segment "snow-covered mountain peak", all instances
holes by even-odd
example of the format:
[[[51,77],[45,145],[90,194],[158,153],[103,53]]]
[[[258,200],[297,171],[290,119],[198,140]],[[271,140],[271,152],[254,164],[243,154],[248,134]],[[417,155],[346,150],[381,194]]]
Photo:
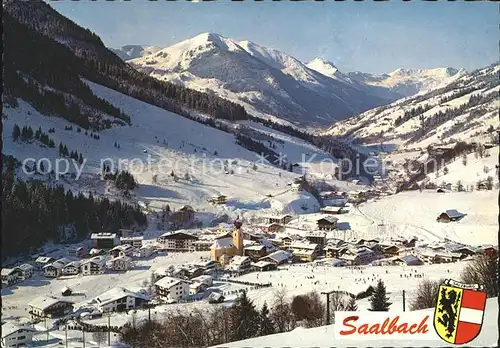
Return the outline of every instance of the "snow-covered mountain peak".
[[[211,32],[205,32],[183,42],[189,41],[193,48],[197,46],[204,46],[212,44],[213,45],[220,49],[228,51],[241,51],[241,48],[236,41],[233,40],[217,33]]]
[[[336,66],[334,64],[327,60],[321,57],[317,57],[306,64],[309,68],[329,77],[334,77],[340,73]]]

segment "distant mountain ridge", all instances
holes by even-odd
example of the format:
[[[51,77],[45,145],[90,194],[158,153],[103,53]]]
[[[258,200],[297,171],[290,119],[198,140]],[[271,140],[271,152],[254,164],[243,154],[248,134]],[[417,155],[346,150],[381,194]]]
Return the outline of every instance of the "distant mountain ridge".
[[[460,71],[446,69],[433,71],[436,75],[454,73],[452,81],[441,87],[399,100],[391,104],[367,111],[353,118],[334,124],[323,135],[332,135],[351,142],[369,144],[389,143],[407,148],[425,148],[429,145],[455,143],[459,141],[470,141],[498,143],[495,133],[499,130],[498,107],[500,84],[498,77],[500,70],[500,64],[496,63],[487,67],[468,73]],[[402,76],[406,74],[415,74],[415,71],[406,71],[398,70],[392,76]]]
[[[144,57],[142,56],[153,54],[162,49],[163,48],[158,46],[140,45],[127,45],[119,48],[110,48],[110,50],[123,60],[125,61],[137,58]]]
[[[405,97],[411,96],[423,92],[446,85],[466,73],[466,69],[458,69],[446,67],[445,68],[425,69],[403,69],[401,68],[386,74],[377,75],[359,72],[349,72],[345,75],[354,80],[372,86],[385,87]]]

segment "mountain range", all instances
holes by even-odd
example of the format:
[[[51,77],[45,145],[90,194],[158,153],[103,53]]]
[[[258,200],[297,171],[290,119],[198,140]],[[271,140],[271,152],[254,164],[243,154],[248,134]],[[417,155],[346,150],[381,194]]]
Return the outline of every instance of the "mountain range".
[[[435,89],[402,99],[390,104],[364,112],[357,116],[333,125],[323,134],[339,137],[346,141],[352,141],[365,144],[383,143],[408,148],[424,148],[433,144],[450,144],[460,141],[469,141],[498,143],[498,136],[495,132],[499,130],[498,113],[498,95],[500,88],[500,83],[498,76],[500,69],[500,64],[496,63],[484,68],[469,73],[457,72],[458,77],[451,82]]]
[[[347,118],[367,110],[451,81],[465,72],[450,68],[424,70],[405,70],[399,69],[389,74],[377,75],[362,73],[343,73],[337,69],[333,63],[321,58],[304,63],[288,54],[247,41],[237,41],[215,33],[207,32],[165,48],[146,46],[127,46],[112,50],[137,69],[155,78],[219,96],[243,105],[251,114],[265,118],[278,118],[300,125],[324,126]]]

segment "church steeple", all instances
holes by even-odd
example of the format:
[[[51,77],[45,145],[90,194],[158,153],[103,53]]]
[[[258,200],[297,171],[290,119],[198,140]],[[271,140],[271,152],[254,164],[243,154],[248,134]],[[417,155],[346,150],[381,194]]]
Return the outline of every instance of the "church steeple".
[[[236,220],[233,221],[234,228],[233,235],[233,246],[235,249],[235,255],[238,255],[243,256],[243,251],[244,247],[243,240],[243,233],[241,227],[242,227],[242,223],[238,216]]]

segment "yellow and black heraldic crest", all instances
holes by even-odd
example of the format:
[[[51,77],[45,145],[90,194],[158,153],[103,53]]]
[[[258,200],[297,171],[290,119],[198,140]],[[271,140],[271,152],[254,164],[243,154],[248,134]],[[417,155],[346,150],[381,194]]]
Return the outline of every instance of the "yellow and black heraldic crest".
[[[456,344],[464,344],[473,340],[480,332],[483,320],[486,301],[486,294],[479,284],[464,284],[448,279],[440,286],[434,316],[434,327],[440,338],[449,343]]]

